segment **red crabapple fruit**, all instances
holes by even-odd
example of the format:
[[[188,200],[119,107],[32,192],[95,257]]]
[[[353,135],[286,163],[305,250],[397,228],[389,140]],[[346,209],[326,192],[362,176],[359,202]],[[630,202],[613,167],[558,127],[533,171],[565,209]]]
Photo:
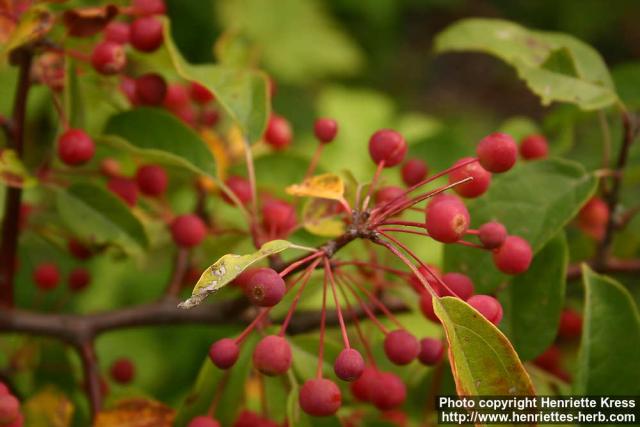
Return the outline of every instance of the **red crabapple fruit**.
[[[424,316],[430,320],[435,323],[441,323],[440,319],[437,316],[434,310],[434,303],[432,295],[427,292],[423,292],[420,297],[420,309]]]
[[[428,207],[426,215],[426,228],[431,238],[443,243],[452,243],[458,241],[464,234],[469,227],[470,217],[467,208],[461,203],[451,200],[443,200]]]
[[[273,114],[270,119],[264,136],[265,142],[275,149],[278,150],[282,150],[288,147],[292,141],[293,133],[290,124],[284,117]]]
[[[472,280],[467,276],[463,274],[454,272],[443,274],[442,280],[448,289],[439,284],[440,288],[440,296],[456,296],[463,300],[466,300],[472,296],[474,291],[474,286]]]
[[[376,368],[372,366],[366,366],[363,371],[359,378],[352,382],[351,381],[350,388],[351,392],[355,398],[361,401],[365,402],[370,401],[371,397],[371,391],[375,384],[375,379],[378,374],[378,372]]]
[[[33,279],[35,283],[38,288],[44,291],[48,291],[53,289],[57,287],[59,283],[60,279],[60,272],[58,268],[55,264],[51,263],[40,263],[35,269],[33,273]]]
[[[401,172],[403,181],[408,187],[413,186],[419,183],[425,179],[428,174],[428,170],[427,166],[425,162],[419,159],[409,159],[403,166]]]
[[[133,14],[141,16],[164,14],[166,13],[166,8],[164,0],[132,0],[132,8]]]
[[[89,284],[91,280],[90,274],[88,270],[82,267],[77,267],[69,273],[68,281],[69,289],[72,291],[77,292],[82,290],[86,288]]]
[[[504,225],[500,223],[495,221],[491,221],[486,223],[479,227],[478,232],[478,237],[483,246],[488,249],[495,249],[499,247],[503,244],[507,237],[507,231]]]
[[[132,207],[137,203],[138,192],[138,188],[136,182],[132,179],[129,178],[116,176],[109,179],[107,185],[108,190],[114,194],[128,205]]]
[[[297,222],[295,209],[290,203],[275,199],[264,202],[262,210],[262,220],[264,229],[271,234],[278,236],[286,235],[294,228]]]
[[[10,394],[4,394],[0,396],[0,425],[4,426],[9,424],[15,422],[18,418],[20,414],[20,403],[17,398]]]
[[[259,268],[248,268],[241,273],[233,280],[232,284],[242,289],[246,287],[249,282],[249,280],[253,274],[259,270]]]
[[[175,243],[179,246],[188,248],[189,247],[194,247],[200,244],[205,237],[207,232],[207,228],[203,220],[195,214],[185,214],[177,217],[173,220],[170,227],[172,236]]]
[[[161,75],[154,73],[148,73],[138,77],[135,81],[135,92],[136,98],[139,104],[151,106],[158,106],[163,104],[167,91],[167,83]]]
[[[244,206],[252,200],[252,193],[251,186],[249,181],[241,177],[237,176],[230,176],[225,180],[225,184]],[[222,193],[222,197],[225,202],[231,205],[233,204],[232,199],[224,193]]]
[[[503,243],[493,254],[493,260],[498,269],[504,273],[514,275],[522,273],[528,269],[531,263],[533,255],[532,250],[528,242],[522,238],[517,236],[508,236]]]
[[[407,199],[405,192],[402,188],[394,186],[388,186],[380,188],[376,193],[375,196],[375,201],[378,206],[388,203],[396,199],[406,201]]]
[[[168,109],[174,111],[178,111],[185,106],[188,105],[190,100],[187,88],[183,84],[179,83],[172,83],[167,86],[165,97],[163,101],[163,105]]]
[[[474,295],[467,300],[467,303],[473,307],[488,320],[495,325],[499,324],[503,316],[503,310],[499,301],[493,297],[486,295]]]
[[[356,350],[352,348],[346,348],[348,349],[343,349],[336,359],[334,365],[334,371],[337,377],[345,381],[355,381],[361,376],[365,368],[364,364],[364,360],[361,354]]]
[[[474,198],[484,194],[488,189],[491,182],[491,173],[486,170],[477,162],[473,162],[452,171],[449,175],[449,184],[455,183],[470,177],[472,180],[457,185],[452,189],[462,197]],[[453,167],[473,159],[468,156],[457,161]]]
[[[490,172],[497,173],[502,173],[512,168],[517,159],[517,146],[512,137],[506,134],[497,132],[489,135],[481,140],[477,147],[476,153],[482,167]]]
[[[371,157],[376,164],[380,164],[384,160],[384,167],[392,167],[402,162],[406,154],[408,147],[406,141],[402,135],[394,130],[387,129],[383,129],[375,132],[371,137],[369,141],[369,152]]]
[[[106,41],[113,42],[122,45],[129,43],[130,33],[130,28],[129,24],[124,22],[118,21],[112,21],[105,27],[104,32],[104,36]]]
[[[133,379],[135,374],[135,367],[132,361],[127,358],[120,358],[115,361],[111,364],[110,372],[112,379],[118,383],[122,384],[126,384],[130,383]]]
[[[78,240],[74,238],[70,238],[68,241],[67,247],[72,256],[77,259],[82,260],[90,259],[93,254],[91,249]]]
[[[221,369],[230,369],[236,362],[239,355],[239,347],[235,340],[228,338],[223,338],[213,343],[210,347],[209,352],[209,356],[214,365]]]
[[[91,56],[91,62],[95,70],[99,73],[105,75],[112,75],[120,73],[126,65],[126,55],[123,46],[115,42],[107,41],[103,41],[95,46]]]
[[[418,355],[418,360],[423,364],[428,366],[432,366],[438,363],[442,359],[444,352],[444,345],[442,340],[433,338],[423,338],[420,342],[420,352]]]
[[[519,151],[522,158],[529,160],[539,159],[546,158],[548,154],[548,144],[546,139],[543,135],[535,134],[523,138],[520,144]]]
[[[559,367],[560,359],[561,355],[560,350],[555,344],[551,344],[545,351],[539,355],[534,359],[534,364],[548,371],[552,371]]]
[[[168,184],[168,177],[164,168],[157,165],[145,165],[138,168],[135,176],[138,187],[142,193],[148,196],[153,196],[153,197],[162,195],[166,191]]]
[[[253,363],[256,369],[265,375],[270,376],[274,376],[284,374],[290,368],[292,360],[292,355],[291,348],[286,339],[280,336],[270,335],[261,339],[254,349],[253,356]]]
[[[214,100],[214,96],[212,92],[202,84],[193,81],[190,85],[190,95],[192,100],[198,104],[204,105]]]
[[[384,342],[384,349],[385,353],[391,362],[398,365],[404,365],[408,364],[416,358],[420,350],[420,346],[418,340],[411,334],[405,330],[400,329],[391,332],[386,335]]]
[[[337,134],[338,130],[338,125],[336,121],[332,119],[324,118],[320,118],[315,121],[314,126],[314,133],[317,139],[322,143],[328,143],[332,142],[335,138]]]
[[[87,133],[79,129],[69,129],[62,134],[58,140],[58,156],[62,162],[70,166],[75,166],[85,164],[94,156],[95,150],[95,146],[93,141]]]
[[[133,21],[130,27],[130,44],[136,49],[142,52],[151,52],[156,50],[162,45],[163,39],[163,25],[161,21],[152,16],[143,16]]]
[[[440,286],[438,280],[442,275],[442,274],[439,268],[429,264],[425,264],[431,270],[431,274],[424,266],[419,266],[418,269],[422,276],[432,288],[438,293],[439,293]],[[413,289],[420,294],[427,292],[421,280],[414,273],[408,280]]]
[[[602,198],[595,196],[590,199],[580,210],[577,218],[580,229],[586,234],[600,241],[604,236],[609,219],[610,213],[608,205]]]
[[[216,420],[211,417],[205,416],[197,416],[191,420],[187,426],[188,427],[221,427],[221,424]]]
[[[281,300],[284,295],[286,290],[286,286],[284,281],[276,271],[270,268],[260,268],[251,275],[244,287],[244,292],[253,304],[263,307],[270,307],[275,305]]]
[[[569,308],[563,310],[561,314],[558,332],[558,336],[562,338],[569,339],[580,337],[582,330],[582,316],[577,312]]]
[[[395,408],[401,405],[406,400],[406,386],[398,376],[389,372],[378,372],[374,379],[372,388],[370,394],[370,399],[374,406],[381,410],[387,410]]]
[[[317,379],[311,379],[306,381],[300,390],[299,397],[300,407],[308,414],[314,416],[329,416],[335,414],[340,407],[342,399],[340,390],[334,382],[327,379],[319,378]]]

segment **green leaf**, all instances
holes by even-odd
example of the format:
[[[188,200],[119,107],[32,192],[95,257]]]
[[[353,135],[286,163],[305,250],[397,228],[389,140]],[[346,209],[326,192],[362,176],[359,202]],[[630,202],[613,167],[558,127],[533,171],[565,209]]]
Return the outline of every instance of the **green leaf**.
[[[255,262],[288,249],[297,246],[286,240],[273,240],[262,245],[259,250],[251,254],[245,255],[228,254],[223,256],[204,271],[193,289],[191,297],[177,306],[181,308],[188,309],[197,306],[208,296],[217,291],[229,283]]]
[[[619,101],[609,73],[604,62],[598,52],[583,42],[571,36],[563,34],[530,30],[512,22],[495,19],[470,18],[459,21],[447,28],[436,37],[435,46],[436,52],[459,51],[477,51],[494,55],[515,68],[520,78],[524,80],[530,89],[541,98],[543,105],[547,105],[554,101],[572,103],[585,110],[595,110],[609,106]]]
[[[576,381],[574,388],[576,395],[640,395],[640,370],[637,365],[640,358],[640,317],[637,306],[628,290],[611,278],[594,273],[588,266],[583,265],[582,269],[585,292],[585,300],[582,339],[578,357]]]
[[[160,162],[178,165],[199,173],[215,176],[216,167],[214,158],[204,142],[199,135],[185,125],[176,117],[163,110],[150,108],[139,108],[117,114],[111,117],[104,130],[105,135],[99,138],[105,143]]]
[[[494,180],[488,192],[482,197],[468,203],[473,225],[477,227],[490,220],[501,221],[507,228],[509,233],[523,237],[531,244],[533,251],[537,252],[569,222],[595,191],[597,180],[593,175],[587,173],[581,165],[574,162],[558,159],[549,159],[522,163],[507,173],[494,176]],[[445,267],[447,271],[459,271],[472,276],[478,292],[485,293],[494,291],[500,284],[510,279],[493,267],[490,253],[459,245],[445,245]]]
[[[449,345],[449,357],[458,395],[475,396],[489,395],[500,396],[534,396],[535,392],[529,376],[508,339],[491,323],[464,301],[451,297],[438,298],[434,308],[443,325]]]
[[[164,19],[164,46],[171,62],[180,76],[189,81],[196,81],[210,90],[215,96],[217,101],[240,127],[249,142],[255,142],[262,137],[269,115],[268,81],[267,76],[256,70],[225,65],[203,64],[194,65],[187,62],[182,56],[172,40],[169,21]]]
[[[127,252],[138,252],[148,246],[148,238],[140,221],[134,216],[129,208],[114,195],[100,187],[86,183],[73,185],[66,190],[59,190],[56,195],[56,203],[58,211],[64,223],[74,234],[97,244],[115,244]]]
[[[23,188],[31,187],[37,184],[37,181],[31,176],[14,149],[0,149],[0,182],[10,187]]]
[[[513,278],[510,284],[498,295],[504,309],[504,316],[500,326],[503,331],[509,338],[522,360],[530,360],[543,352],[555,339],[564,302],[566,281],[565,277],[568,260],[568,250],[566,241],[563,231],[546,244],[535,257],[528,271]]]
[[[65,82],[63,96],[64,108],[70,127],[85,129],[85,110],[76,64],[74,59],[69,58],[65,63]]]

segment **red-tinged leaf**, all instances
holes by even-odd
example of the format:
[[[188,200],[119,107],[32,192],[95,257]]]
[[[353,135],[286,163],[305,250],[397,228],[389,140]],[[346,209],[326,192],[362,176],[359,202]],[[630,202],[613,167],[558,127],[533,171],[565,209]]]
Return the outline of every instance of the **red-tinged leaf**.
[[[105,27],[118,13],[118,7],[112,4],[104,6],[74,9],[66,11],[63,16],[63,21],[70,35],[78,37],[89,37],[102,31]]]

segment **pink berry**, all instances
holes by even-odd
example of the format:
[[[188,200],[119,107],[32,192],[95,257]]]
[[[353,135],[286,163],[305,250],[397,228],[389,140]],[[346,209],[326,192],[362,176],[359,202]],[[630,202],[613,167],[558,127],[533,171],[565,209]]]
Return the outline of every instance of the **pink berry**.
[[[485,248],[490,249],[494,249],[500,247],[504,242],[507,237],[507,231],[504,225],[496,221],[492,221],[484,224],[479,228],[478,232],[478,238]]]
[[[304,412],[313,416],[329,416],[335,414],[340,407],[342,399],[340,390],[335,383],[327,379],[319,378],[306,381],[300,390],[299,397],[299,403]]]
[[[80,291],[86,288],[89,284],[91,280],[90,272],[82,267],[78,267],[70,272],[68,279],[68,283],[70,290],[75,292]]]
[[[462,184],[456,185],[454,189],[460,196],[470,198],[475,198],[485,193],[488,189],[491,182],[491,173],[486,170],[477,162],[473,162],[453,171],[449,175],[449,184],[455,183],[470,177],[473,179]],[[457,161],[454,165],[454,167],[472,159],[468,156]]]
[[[154,165],[145,165],[138,168],[135,176],[138,187],[143,194],[150,196],[160,196],[166,191],[168,184],[168,177],[165,169],[160,166]]]
[[[260,268],[252,274],[244,288],[244,292],[253,304],[263,307],[270,307],[276,305],[282,298],[286,291],[286,286],[284,281],[277,272],[270,268]]]
[[[84,260],[89,259],[93,255],[91,249],[89,248],[81,242],[74,238],[69,239],[67,247],[72,256],[80,260]]]
[[[236,286],[242,289],[243,289],[247,286],[252,275],[257,272],[260,268],[248,268],[241,273],[234,279],[232,283]]]
[[[249,181],[241,177],[237,176],[231,176],[224,181],[227,186],[243,205],[248,204],[252,199],[252,195],[251,186]],[[222,193],[222,197],[225,202],[231,205],[234,203],[225,193]]]
[[[493,254],[493,259],[495,264],[499,270],[507,274],[516,275],[522,273],[528,269],[531,263],[533,255],[532,250],[528,242],[520,237],[516,236],[508,236],[503,243]]]
[[[107,183],[107,188],[113,193],[117,196],[128,205],[132,207],[137,203],[138,190],[136,182],[132,179],[124,177],[112,177]]]
[[[295,209],[292,205],[280,200],[273,199],[265,202],[262,209],[263,226],[268,233],[277,236],[286,236],[295,226],[297,222]]]
[[[558,332],[558,336],[562,338],[569,339],[580,337],[582,330],[582,316],[577,312],[573,310],[569,309],[564,309],[561,314]]]
[[[60,272],[58,268],[55,264],[51,263],[42,263],[37,266],[33,273],[33,279],[35,283],[38,288],[44,291],[48,291],[54,289],[58,286],[60,279]]]
[[[428,366],[432,366],[438,363],[442,359],[444,352],[444,346],[442,340],[438,339],[430,338],[423,338],[420,342],[420,351],[418,355],[418,360],[423,364]]]
[[[158,14],[166,14],[166,8],[164,0],[132,0],[132,6],[133,14],[141,16],[153,15]]]
[[[129,101],[133,105],[138,105],[139,103],[136,94],[136,85],[135,80],[129,77],[122,77],[122,79],[119,86],[121,91]]]
[[[386,186],[388,187],[383,187],[378,190],[375,195],[375,201],[378,206],[388,203],[394,200],[398,199],[398,201],[405,201],[408,199],[403,188],[392,186]]]
[[[505,172],[513,167],[517,159],[517,146],[512,137],[506,134],[497,132],[489,135],[479,142],[476,153],[478,157],[479,161],[483,168],[491,172],[498,173]]]
[[[337,134],[338,130],[338,125],[336,121],[332,119],[325,118],[317,119],[314,125],[314,132],[317,139],[322,143],[327,143],[332,142]]]
[[[426,212],[428,216],[428,214],[430,209],[440,203],[445,201],[454,202],[464,206],[464,202],[457,196],[452,194],[440,193],[430,199],[426,207]]]
[[[545,137],[541,135],[534,134],[526,137],[521,141],[519,149],[521,155],[524,159],[531,160],[537,159],[546,158],[548,154],[548,145],[547,141]]]
[[[221,369],[230,369],[236,362],[239,355],[239,347],[235,340],[227,338],[223,338],[213,343],[210,348],[209,352],[209,356],[214,365]]]
[[[495,325],[499,324],[503,316],[503,310],[499,301],[493,297],[486,295],[474,295],[467,300],[467,303],[474,308],[488,320]]]
[[[187,248],[199,245],[205,237],[207,233],[207,228],[203,220],[195,214],[184,214],[175,218],[171,224],[171,232],[174,242],[179,246]]]
[[[468,211],[464,205],[456,201],[450,200],[439,202],[427,208],[426,219],[426,228],[431,238],[443,243],[452,243],[458,241],[464,234],[469,227],[470,219]]]
[[[259,415],[253,412],[247,410],[243,410],[239,415],[235,421],[232,427],[281,427],[280,425],[273,421]],[[286,425],[281,426],[286,427]]]
[[[213,108],[206,108],[201,112],[200,119],[202,125],[209,127],[215,126],[219,122],[220,114],[217,109]]]
[[[163,25],[161,21],[152,16],[147,16],[145,17],[140,17],[133,21],[130,27],[130,44],[136,49],[143,52],[152,52],[159,48],[163,42]]]
[[[443,275],[442,280],[449,289],[441,286],[440,296],[456,296],[463,300],[466,300],[473,295],[474,287],[472,280],[467,276],[460,273],[451,272]]]
[[[124,22],[118,21],[111,21],[105,28],[104,32],[104,36],[106,41],[113,42],[122,45],[129,43],[130,33],[130,29],[129,24]]]
[[[1,382],[0,383],[0,395],[11,394],[11,390],[9,388],[5,383]]]
[[[163,105],[168,109],[175,111],[179,110],[186,105],[189,104],[189,95],[187,90],[183,84],[177,83],[172,83],[167,86],[166,93],[165,97],[163,101]]]
[[[93,141],[87,133],[79,129],[69,129],[60,136],[58,140],[58,156],[62,162],[70,166],[75,166],[85,164],[94,156],[95,150],[95,146]]]
[[[542,353],[534,359],[534,364],[548,371],[551,371],[559,367],[560,360],[561,356],[560,350],[554,343]]]
[[[433,322],[436,323],[441,323],[440,319],[437,316],[434,310],[434,304],[432,295],[426,292],[421,294],[420,301],[420,308],[423,315]]]
[[[126,384],[130,383],[133,379],[135,374],[135,367],[132,361],[127,358],[120,358],[113,362],[110,369],[110,373],[113,380],[121,384]]]
[[[20,413],[19,413],[17,417],[15,419],[11,424],[5,425],[2,427],[23,427],[25,422],[24,415]]]
[[[270,118],[264,138],[267,143],[277,150],[282,150],[289,146],[292,140],[293,133],[289,122],[284,117],[273,114]]]
[[[374,133],[369,140],[369,153],[375,163],[378,164],[384,161],[384,167],[392,167],[402,162],[406,154],[408,147],[404,137],[399,133],[393,130],[387,129],[382,129]]]
[[[187,426],[188,427],[221,427],[221,424],[216,420],[210,417],[206,416],[197,416],[191,420]]]
[[[578,225],[583,232],[592,237],[599,240],[604,236],[609,219],[610,213],[607,203],[601,198],[597,196],[593,196],[582,208],[578,214]]]
[[[425,162],[419,159],[410,159],[403,165],[401,173],[403,181],[406,185],[410,187],[415,185],[422,181],[426,178],[428,174],[428,170],[427,166]]]
[[[0,396],[0,425],[4,426],[14,422],[19,417],[20,413],[20,403],[17,398],[10,394],[4,394]]]
[[[404,365],[408,364],[416,358],[420,350],[419,343],[417,339],[411,334],[405,330],[400,329],[391,332],[386,335],[384,342],[384,351],[390,361],[398,365]]]
[[[284,374],[290,368],[292,360],[292,354],[290,346],[284,337],[274,335],[270,335],[261,339],[254,349],[253,356],[253,363],[256,369],[262,373],[269,376],[274,376]]]
[[[95,46],[91,56],[91,61],[94,68],[98,73],[105,75],[112,75],[120,73],[126,65],[127,60],[125,52],[121,44],[110,41],[103,41]]]
[[[358,351],[352,348],[348,348],[341,351],[341,352],[336,359],[334,365],[334,371],[337,377],[345,381],[354,381],[360,378],[365,368],[363,357]]]
[[[135,82],[136,84],[135,88],[136,98],[141,105],[158,106],[162,104],[165,98],[167,90],[167,83],[161,75],[154,73],[148,73],[137,78]]]
[[[355,398],[361,401],[370,401],[371,395],[372,390],[375,385],[375,380],[379,372],[374,367],[370,366],[366,366],[358,379],[354,381],[350,384],[350,388],[351,392]]]
[[[442,274],[439,268],[429,264],[425,264],[429,269],[426,268],[422,266],[418,267],[418,271],[420,272],[422,276],[432,288],[438,293],[440,286],[437,278],[441,278]],[[420,294],[427,292],[421,280],[414,274],[414,275],[409,278],[409,282],[413,289]],[[432,272],[430,274],[429,270]]]
[[[214,100],[214,96],[209,89],[202,85],[196,82],[192,82],[190,86],[190,94],[193,101],[199,104],[203,105],[208,103]]]
[[[406,400],[406,386],[398,376],[389,372],[379,372],[374,379],[374,384],[370,395],[371,401],[379,410],[387,410],[395,408],[401,405]]]

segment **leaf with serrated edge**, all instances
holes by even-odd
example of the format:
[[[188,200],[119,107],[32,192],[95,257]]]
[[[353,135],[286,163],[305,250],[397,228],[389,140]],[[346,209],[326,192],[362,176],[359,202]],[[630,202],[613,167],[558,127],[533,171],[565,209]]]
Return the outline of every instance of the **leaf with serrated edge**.
[[[442,322],[449,345],[449,356],[458,395],[463,396],[535,396],[535,391],[528,375],[511,344],[504,334],[478,312],[461,299],[451,297],[435,298],[434,310]]]
[[[212,265],[205,270],[194,287],[191,297],[178,305],[179,308],[188,309],[198,305],[209,295],[217,291],[229,283],[247,268],[254,263],[264,258],[283,251],[294,246],[291,242],[284,240],[273,240],[262,245],[259,250],[251,254],[246,255],[228,254],[223,256]]]
[[[288,187],[286,189],[287,194],[302,197],[313,197],[334,200],[342,200],[344,193],[344,182],[338,175],[331,173],[327,173],[305,179],[302,184],[295,184]]]

